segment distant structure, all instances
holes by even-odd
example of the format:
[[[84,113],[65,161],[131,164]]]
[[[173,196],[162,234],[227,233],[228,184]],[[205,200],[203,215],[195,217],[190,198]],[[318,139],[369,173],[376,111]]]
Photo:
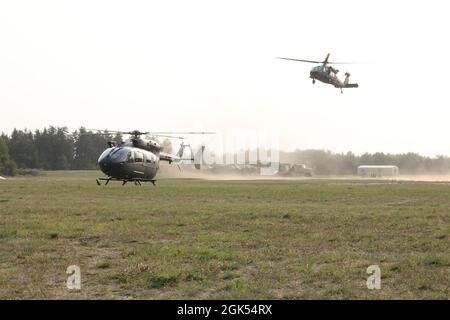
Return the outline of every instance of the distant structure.
[[[357,168],[358,175],[364,178],[366,177],[373,178],[390,177],[394,177],[398,176],[399,172],[399,168],[397,166],[393,165],[362,165]]]
[[[313,173],[313,169],[304,164],[296,164],[284,163],[280,163],[279,168],[279,175],[284,176],[299,176],[312,177]]]

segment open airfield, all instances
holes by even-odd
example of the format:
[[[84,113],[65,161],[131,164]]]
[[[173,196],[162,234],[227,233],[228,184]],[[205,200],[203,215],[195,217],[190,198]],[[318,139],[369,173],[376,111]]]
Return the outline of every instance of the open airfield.
[[[107,186],[97,186],[94,179],[100,175],[98,171],[67,171],[63,172],[47,172],[44,176],[9,178],[0,182],[0,298],[69,298],[166,299],[187,298],[228,299],[297,298],[356,299],[387,298],[394,299],[449,298],[450,270],[450,182],[387,181],[376,180],[311,178],[305,179],[216,179],[175,179],[162,176],[155,187],[150,184],[139,187],[129,184],[111,183]],[[69,265],[78,265],[81,270],[81,290],[68,290],[65,285],[67,277],[66,270]],[[377,264],[381,270],[381,290],[368,290],[366,268]]]

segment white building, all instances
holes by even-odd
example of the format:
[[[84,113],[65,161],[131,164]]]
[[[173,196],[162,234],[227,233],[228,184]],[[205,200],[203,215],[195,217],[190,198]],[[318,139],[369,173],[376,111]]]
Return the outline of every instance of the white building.
[[[386,177],[394,177],[398,176],[399,172],[399,168],[397,166],[391,165],[362,165],[358,167],[357,172],[358,170],[358,175],[362,177],[371,177],[375,178]]]

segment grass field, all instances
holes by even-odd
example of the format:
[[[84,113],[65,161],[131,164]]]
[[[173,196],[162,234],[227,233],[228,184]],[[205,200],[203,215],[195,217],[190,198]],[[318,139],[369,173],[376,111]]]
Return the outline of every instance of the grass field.
[[[161,179],[156,187],[113,184],[98,187],[94,180],[99,172],[50,172],[41,177],[8,179],[0,182],[0,298],[71,298],[159,299],[232,298],[283,298],[364,299],[380,298],[396,299],[449,298],[450,268],[450,183],[397,182],[329,180],[317,179],[294,181],[222,181]],[[80,291],[68,290],[65,285],[68,265],[77,265],[81,267],[82,287]],[[372,264],[380,265],[382,278],[381,290],[368,290],[366,286],[366,268]]]

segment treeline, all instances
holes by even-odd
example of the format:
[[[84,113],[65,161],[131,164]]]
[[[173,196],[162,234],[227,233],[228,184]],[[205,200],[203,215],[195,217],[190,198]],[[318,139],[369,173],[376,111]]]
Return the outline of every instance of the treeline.
[[[123,142],[120,134],[112,135],[105,131],[100,134],[96,134],[82,127],[75,131],[70,133],[66,127],[51,127],[40,130],[31,131],[25,130],[14,130],[9,136],[4,133],[0,135],[0,174],[7,175],[15,175],[19,169],[34,168],[47,170],[96,169],[98,157],[107,146],[107,141]],[[425,157],[415,153],[397,154],[390,154],[380,153],[356,155],[351,152],[345,153],[334,153],[330,151],[318,150],[297,150],[293,152],[280,152],[280,162],[289,163],[306,164],[314,169],[315,174],[324,175],[343,175],[356,174],[358,165],[398,165],[401,174],[449,174],[450,158],[445,156]],[[167,139],[162,143],[166,152],[171,152],[171,142]]]
[[[358,165],[395,165],[399,167],[400,174],[445,174],[449,173],[450,163],[450,158],[445,156],[429,157],[425,157],[415,153],[395,154],[375,153],[371,154],[367,153],[358,156],[351,152],[343,153],[334,153],[329,151],[319,150],[297,150],[293,152],[281,152],[280,157],[281,162],[306,164],[314,168],[315,174],[324,175],[343,175],[356,174]]]
[[[3,133],[0,137],[0,173],[6,175],[12,175],[16,174],[18,168],[35,168],[47,170],[92,169],[96,168],[97,160],[102,151],[106,149],[108,141],[115,141],[119,143],[123,140],[120,134],[112,135],[105,132],[101,134],[94,134],[82,127],[74,132],[70,133],[66,127],[55,127],[51,126],[42,130],[31,131],[14,129],[10,136]]]

